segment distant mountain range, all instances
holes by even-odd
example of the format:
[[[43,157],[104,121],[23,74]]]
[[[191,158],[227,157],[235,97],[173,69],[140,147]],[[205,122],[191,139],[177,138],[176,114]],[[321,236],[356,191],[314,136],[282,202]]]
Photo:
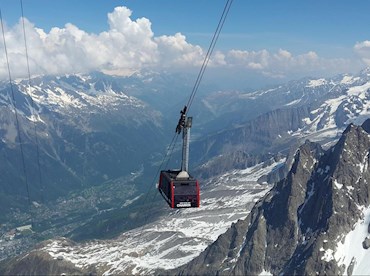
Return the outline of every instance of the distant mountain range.
[[[163,115],[146,103],[133,96],[128,96],[122,88],[113,79],[103,75],[80,76],[74,75],[59,77],[41,77],[32,79],[29,87],[27,81],[16,81],[11,87],[7,82],[1,85],[0,94],[1,156],[0,193],[2,210],[7,211],[11,207],[24,206],[28,202],[25,181],[28,180],[31,201],[39,202],[56,198],[74,190],[101,184],[129,174],[152,162],[157,162],[156,158],[164,148]],[[12,98],[12,89],[21,131],[20,135],[23,147],[26,174],[22,173],[23,169],[14,109]]]
[[[329,147],[340,135],[349,123],[361,124],[370,114],[370,69],[365,69],[355,76],[347,75],[342,75],[329,79],[306,79],[295,81],[276,87],[251,93],[219,94],[216,102],[211,95],[206,99],[208,108],[212,110],[221,109],[221,122],[226,116],[234,124],[226,129],[220,130],[194,142],[191,155],[200,165],[204,163],[202,173],[206,175],[214,175],[233,168],[245,168],[253,164],[253,160],[263,161],[278,153],[287,154],[292,146],[296,147],[308,139],[319,142],[325,147]],[[230,110],[229,114],[224,110]],[[247,121],[244,116],[249,117]]]
[[[370,114],[370,70],[366,69],[356,75],[342,75],[327,79],[304,79],[254,92],[210,90],[197,96],[191,111],[194,121],[190,156],[194,173],[202,179],[202,202],[206,204],[198,210],[172,211],[168,217],[162,215],[140,230],[132,230],[114,241],[76,245],[67,240],[50,241],[31,254],[42,254],[42,258],[47,264],[62,253],[58,248],[65,243],[71,254],[62,254],[65,259],[76,264],[73,269],[84,272],[143,273],[175,268],[156,264],[156,258],[181,266],[205,250],[198,258],[173,272],[187,274],[202,273],[209,274],[310,273],[327,271],[328,273],[361,272],[360,266],[350,265],[349,258],[355,257],[357,264],[361,263],[359,256],[338,256],[339,240],[337,236],[346,236],[367,211],[367,184],[368,122],[361,127],[349,124],[361,124]],[[110,77],[99,74],[87,76],[42,77],[31,81],[31,92],[39,118],[32,117],[30,100],[26,100],[27,82],[20,81],[15,84],[21,120],[27,158],[34,160],[33,122],[35,121],[40,142],[41,167],[47,168],[48,189],[57,197],[84,185],[94,185],[129,174],[143,166],[145,172],[160,160],[175,126],[168,122],[176,122],[184,101],[184,91],[179,85],[173,95],[170,90],[176,87],[176,77],[168,75],[163,76],[149,72],[125,78]],[[3,136],[1,151],[8,168],[0,185],[4,198],[12,200],[21,194],[25,201],[24,184],[15,191],[10,182],[24,183],[17,166],[19,150],[15,135],[8,87],[4,86],[0,114]],[[96,247],[110,247],[110,243],[118,246],[105,252],[107,260],[119,252],[128,258],[125,266],[120,262],[104,262],[97,259],[93,262],[86,262],[78,257],[82,251],[86,259],[90,259]],[[228,204],[234,205],[219,228],[213,222],[220,215]],[[2,273],[28,273],[13,270],[19,259],[5,265]],[[257,203],[249,215],[249,211],[255,201],[270,189],[266,182],[277,183],[271,191]],[[194,212],[194,223],[184,223],[184,219]],[[206,238],[199,231],[199,225],[210,231]],[[139,252],[123,250],[128,246],[143,249]],[[30,172],[37,174],[36,162],[26,162],[34,165]],[[203,245],[198,247],[192,243],[197,239]],[[169,249],[173,247],[180,250],[177,255]],[[161,240],[157,247],[151,242]],[[60,273],[46,270],[40,273]],[[231,228],[218,238],[233,222]],[[211,217],[207,205],[213,209]],[[165,228],[168,236],[161,236]],[[366,242],[366,237],[361,237],[361,242]],[[156,252],[152,257],[150,247]],[[29,179],[38,179],[36,174]]]

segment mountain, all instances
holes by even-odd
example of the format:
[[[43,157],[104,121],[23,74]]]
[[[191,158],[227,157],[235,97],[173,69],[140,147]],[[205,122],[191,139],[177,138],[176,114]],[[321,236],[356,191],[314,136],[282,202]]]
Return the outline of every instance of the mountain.
[[[361,127],[350,124],[346,129],[337,143],[324,152],[319,145],[308,141],[298,149],[291,169],[286,178],[277,183],[253,208],[247,218],[234,224],[211,245],[196,258],[177,272],[184,275],[199,274],[261,275],[272,274],[323,274],[336,275],[340,274],[359,275],[367,274],[370,268],[368,260],[370,256],[369,246],[370,198],[370,173],[369,162],[370,146],[369,119]]]
[[[44,275],[73,271],[78,274],[117,274],[126,275],[155,273],[156,271],[172,269],[188,262],[194,258],[220,235],[226,231],[231,223],[246,217],[255,202],[269,190],[271,186],[257,183],[258,179],[281,166],[285,159],[266,164],[261,163],[246,170],[236,170],[226,173],[221,177],[212,178],[201,184],[202,190],[201,197],[201,208],[183,209],[169,209],[167,204],[147,204],[143,203],[140,209],[130,214],[132,216],[138,216],[149,209],[146,225],[123,233],[113,239],[99,240],[92,240],[81,243],[77,243],[63,237],[50,240],[44,242],[29,252],[0,264],[0,274],[28,274],[32,273]],[[151,220],[157,212],[162,213],[157,219]],[[149,203],[155,199],[155,194],[147,199]],[[35,268],[35,263],[41,264]]]
[[[189,77],[167,73],[141,72],[128,77],[116,77],[95,73],[89,75],[45,76],[32,79],[29,88],[27,81],[17,80],[13,85],[25,157],[26,173],[32,201],[41,202],[42,198],[51,199],[77,188],[100,184],[129,174],[147,163],[146,170],[161,159],[165,146],[167,134],[173,132],[173,124],[177,119],[191,85]],[[236,168],[244,168],[269,159],[278,154],[286,155],[293,144],[300,145],[306,138],[323,143],[338,139],[340,133],[349,122],[360,123],[368,116],[368,104],[369,70],[367,69],[356,75],[342,75],[327,79],[304,79],[252,92],[220,91],[207,86],[200,93],[191,110],[194,121],[192,136],[191,159],[194,167],[207,163],[209,167],[203,167],[204,178]],[[0,92],[0,119],[2,139],[0,143],[3,159],[0,182],[0,195],[5,206],[16,208],[23,205],[27,200],[25,177],[21,173],[22,163],[9,84],[2,82]],[[39,173],[38,162],[43,173]],[[40,181],[40,176],[48,181]],[[39,151],[39,160],[37,156],[37,146]]]
[[[2,138],[0,142],[1,160],[0,194],[3,216],[12,208],[26,207],[28,188],[31,200],[40,203],[44,201],[53,200],[70,192],[105,183],[121,178],[143,167],[151,167],[150,162],[156,162],[165,145],[162,141],[164,137],[162,115],[148,104],[133,96],[128,96],[114,80],[100,75],[71,75],[56,77],[40,77],[32,79],[30,83],[23,80],[16,81],[10,86],[8,82],[0,84],[0,121]],[[16,118],[19,122],[20,135],[17,130]],[[23,152],[20,151],[19,141],[22,141]],[[25,165],[23,168],[21,154],[23,155]],[[14,110],[13,94],[16,102]]]
[[[41,262],[36,273],[47,274],[56,271],[80,271],[77,273],[120,274],[148,273],[192,275],[227,274],[235,275],[302,274],[312,274],[316,273],[336,275],[346,273],[354,275],[363,274],[368,271],[369,241],[368,227],[370,222],[369,209],[369,177],[370,119],[361,126],[349,125],[337,143],[325,151],[319,144],[307,141],[296,150],[290,172],[270,190],[271,186],[257,184],[257,180],[262,176],[281,167],[285,159],[271,165],[263,164],[244,170],[237,170],[211,179],[202,185],[202,207],[198,209],[171,210],[158,219],[141,228],[131,230],[112,240],[92,241],[77,244],[63,237],[45,242],[37,248],[26,254],[2,264],[0,272],[6,274],[21,273],[29,273],[29,268],[36,262]],[[55,270],[55,261],[59,268]]]
[[[370,69],[366,68],[357,74],[352,75],[348,74],[343,74],[330,78],[305,78],[288,82],[283,84],[253,91],[252,90],[244,91],[216,91],[207,95],[200,100],[198,104],[202,106],[203,113],[210,113],[219,120],[210,122],[211,125],[219,124],[221,127],[216,130],[220,130],[232,126],[236,127],[242,125],[247,121],[251,120],[263,114],[277,109],[304,106],[312,106],[313,110],[321,106],[324,101],[342,96],[346,96],[347,103],[358,101],[357,93],[346,93],[349,88],[356,87],[364,92],[367,89],[365,85],[370,81]],[[327,109],[330,107],[333,113],[337,108],[332,101],[325,104]],[[363,109],[359,106],[359,110]],[[349,111],[344,112],[349,114]],[[360,102],[362,101],[360,96]]]
[[[355,75],[341,75],[327,79],[311,79],[307,78],[264,90],[260,90],[250,93],[236,93],[232,96],[227,94],[214,101],[209,100],[207,105],[209,109],[221,108],[222,120],[227,116],[233,123],[228,128],[214,132],[196,140],[193,144],[190,152],[194,162],[199,165],[207,163],[207,170],[215,174],[234,168],[245,168],[250,165],[252,160],[264,161],[277,153],[287,155],[292,146],[296,147],[301,144],[307,139],[321,143],[326,148],[339,138],[347,125],[351,123],[361,124],[370,114],[370,69],[366,69]],[[248,116],[250,120],[246,120],[244,116]],[[225,113],[228,108],[231,113]]]
[[[279,182],[280,190],[276,194],[285,192],[285,198],[274,201],[280,211],[271,229],[280,235],[302,239],[299,235],[293,233],[296,217],[285,213],[287,201],[291,202],[293,210],[307,201],[307,207],[312,203],[305,196],[311,192],[311,173],[316,173],[316,167],[329,153],[328,149],[340,139],[341,133],[349,123],[362,121],[368,114],[369,69],[354,76],[343,75],[328,79],[305,79],[250,93],[245,92],[231,93],[217,91],[198,95],[190,112],[194,119],[190,157],[191,172],[201,179],[201,208],[194,210],[168,210],[164,202],[147,192],[149,183],[162,157],[169,133],[173,133],[172,125],[167,123],[171,116],[177,121],[182,101],[178,101],[184,91],[178,88],[178,96],[169,97],[167,104],[163,105],[172,88],[164,85],[166,78],[175,85],[175,77],[156,75],[151,73],[134,75],[127,78],[107,77],[99,74],[86,76],[41,77],[31,81],[31,91],[41,118],[32,117],[30,103],[24,90],[28,87],[27,82],[17,81],[15,93],[23,104],[18,108],[25,141],[25,156],[34,160],[35,150],[33,121],[40,138],[41,165],[49,171],[51,195],[59,199],[51,201],[53,209],[37,202],[38,212],[42,214],[45,237],[65,236],[47,242],[37,249],[1,265],[1,273],[15,273],[15,267],[25,267],[18,262],[43,261],[44,274],[55,273],[47,268],[47,261],[72,264],[74,268],[85,273],[159,273],[185,264],[200,254],[234,223],[232,229],[243,222],[252,207],[272,186],[266,184]],[[9,179],[3,186],[12,191],[10,180],[21,178],[17,164],[19,152],[16,142],[14,119],[9,107],[9,96],[4,96],[4,126],[4,154],[9,170],[3,172]],[[24,204],[26,199],[24,182],[19,182],[18,193],[10,193],[11,204]],[[10,249],[14,244],[1,242],[5,252],[18,252],[0,258],[10,257],[27,250]],[[247,230],[248,223],[244,223],[244,231],[226,232],[242,239]],[[291,185],[308,179],[302,193]],[[323,149],[309,141],[296,154],[298,148],[307,138],[320,143]],[[33,181],[37,180],[37,163],[26,161],[32,164]],[[264,267],[265,271],[274,273],[276,264]],[[288,222],[278,222],[278,216],[290,218]],[[300,168],[312,163],[316,165],[306,170]],[[105,237],[111,240],[85,240]],[[174,157],[171,161],[172,168],[178,160]],[[78,240],[85,243],[75,243],[66,237]],[[304,159],[309,163],[301,165],[298,161]],[[288,253],[297,249],[286,246]],[[221,272],[216,265],[208,268]],[[21,238],[17,244],[30,242]],[[15,202],[12,197],[24,195]],[[3,95],[9,95],[9,90],[5,89]],[[207,269],[199,265],[200,272]],[[228,240],[220,237],[226,245]],[[33,199],[36,192],[30,191]],[[294,192],[294,201],[289,193]],[[146,86],[146,93],[140,92]],[[9,195],[5,189],[4,198]],[[302,215],[309,211],[302,209]],[[177,270],[186,272],[189,268]],[[334,160],[332,155],[326,160]],[[223,258],[227,255],[214,255]]]
[[[190,93],[193,79],[186,75],[165,72],[159,73],[147,71],[139,72],[127,77],[115,77],[96,72],[84,75],[44,76],[36,77],[29,80],[14,80],[11,86],[7,81],[0,82],[0,132],[2,138],[0,142],[0,160],[3,165],[0,169],[0,205],[4,211],[0,217],[12,210],[26,209],[28,199],[27,188],[30,194],[30,200],[39,204],[65,196],[72,191],[113,182],[143,168],[143,177],[153,174],[165,151],[166,144],[170,142],[169,133],[173,133],[179,114]],[[23,168],[19,138],[22,142],[25,168]],[[18,133],[15,112],[19,120],[20,136]],[[201,94],[209,90],[208,86],[203,86],[204,90]],[[143,185],[136,185],[140,191]],[[13,93],[15,102],[14,108]]]

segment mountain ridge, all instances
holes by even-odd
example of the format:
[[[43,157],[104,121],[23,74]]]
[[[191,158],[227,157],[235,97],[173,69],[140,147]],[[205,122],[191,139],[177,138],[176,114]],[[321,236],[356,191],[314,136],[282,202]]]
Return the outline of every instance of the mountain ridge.
[[[255,113],[249,120],[241,123],[240,118],[236,118],[237,125],[208,135],[199,139],[193,143],[191,154],[198,164],[206,163],[201,153],[207,152],[209,171],[216,174],[226,168],[231,170],[233,166],[244,169],[251,155],[256,155],[258,159],[267,158],[269,152],[286,154],[293,144],[296,148],[307,139],[321,143],[326,148],[330,147],[340,136],[348,124],[352,123],[361,124],[370,114],[370,95],[368,91],[370,80],[369,70],[365,69],[355,75],[342,74],[332,78],[311,79],[307,78],[291,82],[287,84],[265,90],[259,90],[253,93],[237,94],[238,105],[242,106],[244,103],[248,103],[245,108],[255,105],[257,107],[261,106],[261,111],[253,107],[250,111]],[[263,105],[259,105],[258,101],[268,101]],[[238,156],[238,162],[234,161],[233,156]],[[267,110],[267,112],[260,114],[262,110]],[[280,101],[280,105],[276,106],[276,102]],[[268,105],[271,101],[272,105]]]
[[[247,219],[239,221],[235,224],[195,259],[175,272],[182,274],[229,274],[233,275],[269,273],[276,274],[303,274],[326,273],[331,274],[358,273],[357,266],[363,266],[364,259],[357,260],[349,258],[351,263],[340,264],[341,255],[335,251],[347,235],[363,217],[363,210],[369,207],[369,184],[370,178],[369,163],[370,135],[362,128],[351,124],[346,129],[337,144],[323,154],[319,146],[307,141],[296,153],[295,161],[287,177],[276,184],[274,188],[255,205]],[[369,119],[364,123],[364,127],[370,123]],[[360,243],[364,242],[366,235]]]

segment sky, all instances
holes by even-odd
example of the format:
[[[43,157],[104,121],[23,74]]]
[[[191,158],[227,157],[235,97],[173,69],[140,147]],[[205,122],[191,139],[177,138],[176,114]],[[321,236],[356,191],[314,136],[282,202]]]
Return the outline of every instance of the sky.
[[[108,74],[127,75],[143,70],[198,72],[208,48],[227,0],[47,0],[22,0],[25,22],[25,30],[31,75],[85,73],[91,71],[101,71]],[[284,1],[262,0],[234,0],[207,69],[210,75],[238,80],[244,79],[252,85],[260,85],[265,82],[281,82],[291,79],[309,76],[331,76],[341,73],[355,73],[370,64],[370,29],[368,23],[368,13],[370,9],[370,1],[364,0],[349,1],[339,0]],[[5,40],[12,77],[17,78],[27,76],[27,63],[21,16],[21,0],[0,0],[0,7],[4,26]],[[0,40],[0,79],[8,79],[8,73],[3,39]]]

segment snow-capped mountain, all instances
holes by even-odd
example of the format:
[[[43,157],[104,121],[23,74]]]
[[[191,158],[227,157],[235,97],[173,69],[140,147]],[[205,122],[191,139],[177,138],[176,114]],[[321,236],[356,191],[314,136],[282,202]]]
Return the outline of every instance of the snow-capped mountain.
[[[354,75],[346,74],[336,76],[332,78],[306,78],[289,82],[284,84],[254,91],[218,91],[210,93],[201,99],[198,104],[202,106],[203,115],[207,113],[218,119],[217,122],[220,127],[216,129],[218,131],[230,126],[240,126],[244,123],[270,111],[282,108],[296,107],[301,106],[312,106],[314,111],[317,104],[322,104],[325,100],[337,98],[346,94],[346,90],[352,87],[360,87],[370,81],[370,69],[368,68]]]
[[[351,123],[361,124],[364,120],[370,116],[370,69],[366,69],[354,76],[346,75],[341,75],[331,79],[306,79],[295,81],[266,90],[261,90],[250,93],[238,93],[229,97],[223,97],[212,104],[207,104],[213,108],[217,108],[221,102],[225,102],[222,109],[227,108],[236,113],[230,117],[237,126],[228,128],[194,141],[192,156],[200,164],[207,162],[212,167],[208,169],[215,173],[235,167],[241,168],[246,167],[250,159],[260,160],[264,157],[270,158],[269,153],[275,154],[279,152],[286,154],[293,145],[300,145],[307,139],[321,143],[324,147],[328,147],[337,140],[347,125]],[[246,113],[251,119],[242,123],[241,119]],[[211,162],[210,158],[215,158],[216,162]]]
[[[127,175],[143,166],[145,162],[153,162],[152,158],[164,148],[162,118],[161,114],[146,103],[133,96],[129,96],[112,78],[102,75],[71,75],[56,77],[37,77],[29,82],[25,80],[17,80],[11,86],[5,82],[0,84],[0,102],[1,162],[0,193],[5,197],[1,204],[5,211],[14,206],[27,204],[27,195],[23,179],[28,178],[31,201],[41,202],[41,198],[48,199],[56,198],[73,190],[104,183]],[[19,138],[22,142],[26,175],[21,174],[22,168]],[[17,130],[14,103],[19,121],[20,135]],[[39,173],[40,169],[42,171],[40,180]],[[148,136],[152,142],[146,141]],[[39,158],[36,157],[39,150]]]
[[[103,76],[83,75],[69,75],[58,77],[45,77],[35,78],[30,81],[30,86],[27,80],[15,81],[15,97],[17,109],[21,115],[26,115],[29,120],[36,120],[36,118],[31,118],[32,115],[42,115],[50,112],[63,114],[68,116],[70,120],[75,119],[74,122],[79,127],[88,131],[93,131],[95,128],[93,115],[110,113],[118,116],[117,120],[122,120],[126,123],[138,124],[149,121],[156,125],[160,124],[160,114],[150,109],[148,104],[132,96],[128,96],[116,82],[108,77]],[[10,92],[2,93],[2,105],[9,105]],[[77,119],[86,114],[90,114],[89,121],[79,122]],[[32,106],[30,102],[30,97],[37,109],[32,113]]]
[[[361,126],[349,125],[337,143],[324,152],[319,145],[308,141],[298,149],[291,169],[286,178],[277,183],[272,190],[259,201],[245,220],[240,220],[195,259],[177,272],[184,275],[195,274],[266,275],[295,274],[362,275],[369,274],[370,266],[368,260],[370,256],[369,245],[370,200],[369,196],[370,170],[369,162],[370,142],[370,118]]]

